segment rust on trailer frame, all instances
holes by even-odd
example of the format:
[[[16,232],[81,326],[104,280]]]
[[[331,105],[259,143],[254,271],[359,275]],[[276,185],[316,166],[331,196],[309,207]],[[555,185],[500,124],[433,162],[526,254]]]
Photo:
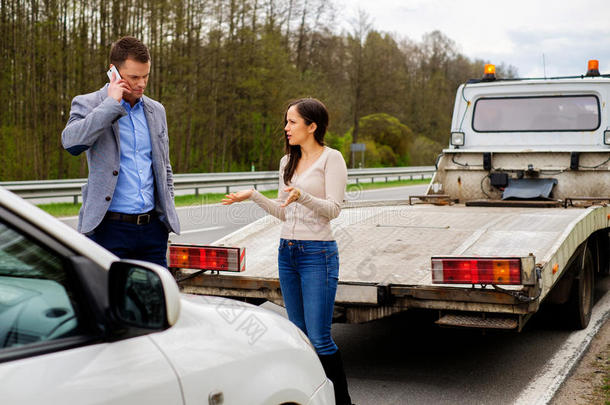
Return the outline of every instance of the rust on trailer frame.
[[[426,195],[410,195],[408,199],[409,205],[413,205],[413,199],[417,199],[420,200],[420,203],[429,203],[437,205],[450,205],[454,203],[449,195],[443,194],[428,194]]]
[[[242,276],[225,277],[225,274],[206,274],[199,271],[193,271],[177,269],[170,269],[179,284],[182,291],[188,293],[213,295],[237,298],[266,298],[270,300],[282,302],[282,297],[279,279],[275,278],[269,278]],[[336,302],[345,305],[360,305],[377,306],[387,300],[386,293],[388,286],[379,286],[372,283],[352,282],[341,282],[338,287]]]
[[[520,302],[516,297],[490,289],[426,286],[404,286],[394,285],[386,286],[366,285],[362,283],[351,283],[339,282],[336,305],[344,307],[346,321],[350,323],[360,323],[376,319],[413,308],[442,309],[477,311],[483,309],[499,313],[526,314],[530,309],[528,303]],[[261,278],[242,276],[225,277],[215,274],[199,274],[180,283],[181,290],[186,293],[222,296],[240,299],[253,298],[263,298],[283,306],[283,300],[278,279]],[[360,301],[348,292],[353,288],[367,289],[373,292],[376,300]],[[189,276],[189,272],[173,269],[176,278],[181,279]],[[379,291],[389,291],[385,298]],[[529,293],[530,287],[523,290]]]
[[[421,299],[426,300],[459,301],[463,301],[483,303],[490,303],[514,305],[520,302],[513,296],[501,293],[491,289],[467,288],[435,287],[422,287],[416,286],[412,287],[404,286],[391,286],[390,288],[392,297]]]
[[[512,305],[493,303],[479,303],[459,301],[425,300],[423,300],[406,297],[407,298],[397,299],[394,304],[396,306],[406,308],[414,308],[457,311],[474,312],[502,313],[511,314],[525,314],[529,313],[529,305],[526,303],[516,305]]]
[[[569,206],[586,206],[584,207],[595,205],[600,205],[605,206],[610,203],[610,197],[595,197],[580,196],[576,197],[566,197],[564,203],[564,207],[566,208]],[[574,204],[575,200],[581,202],[581,204]]]
[[[482,303],[490,303],[514,305],[520,303],[515,297],[490,289],[428,286],[411,286],[391,285],[387,287],[390,295],[386,300],[387,301],[397,298],[409,298],[427,300],[454,301],[466,301]],[[181,288],[197,289],[217,292],[220,295],[228,295],[229,290],[238,290],[242,291],[239,296],[245,296],[257,290],[274,291],[281,297],[281,293],[279,279],[275,279],[244,276],[238,276],[224,277],[223,275],[202,273],[180,283]],[[369,304],[383,304],[379,298],[378,290],[379,286],[372,284],[339,282],[338,291],[356,287],[368,288],[376,291],[376,301],[369,300]],[[189,277],[189,272],[173,269],[174,275],[178,280]],[[354,303],[354,300],[341,299],[342,294],[338,292],[337,304],[345,304]]]
[[[345,307],[345,315],[343,321],[347,323],[363,323],[386,317],[397,313],[406,311],[406,308],[402,308],[385,305],[387,306],[371,307]]]

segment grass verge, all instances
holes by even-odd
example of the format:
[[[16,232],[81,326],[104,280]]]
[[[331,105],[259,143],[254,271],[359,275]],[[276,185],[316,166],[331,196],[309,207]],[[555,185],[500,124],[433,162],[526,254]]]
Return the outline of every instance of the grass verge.
[[[219,203],[225,195],[224,193],[208,193],[197,195],[180,195],[175,197],[175,204],[177,207],[182,206],[190,206],[200,204],[210,204]],[[426,184],[430,182],[430,179],[406,180],[384,182],[348,184],[348,191],[376,189],[401,186]],[[52,215],[58,217],[74,216],[78,214],[81,204],[65,203],[52,203],[50,204],[41,204],[37,206]],[[268,190],[261,193],[270,198],[275,198],[277,195],[277,190]]]
[[[610,344],[607,344],[604,352],[600,355],[598,355],[597,360],[599,361],[598,368],[597,372],[603,373],[603,386],[599,389],[601,398],[603,398],[605,405],[610,405]]]

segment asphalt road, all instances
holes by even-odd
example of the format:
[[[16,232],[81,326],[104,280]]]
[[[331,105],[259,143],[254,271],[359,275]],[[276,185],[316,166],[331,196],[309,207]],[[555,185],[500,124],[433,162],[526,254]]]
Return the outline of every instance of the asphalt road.
[[[562,325],[563,320],[555,308],[544,308],[529,321],[522,333],[508,332],[482,333],[478,331],[440,328],[433,323],[434,315],[413,312],[361,325],[333,325],[333,335],[343,354],[353,394],[353,402],[359,404],[516,404],[547,403],[543,400],[548,383],[544,373],[549,371],[552,376],[561,375],[570,357],[557,359],[556,354],[568,346],[573,333]],[[596,293],[596,303],[605,297],[605,302],[595,310],[608,313],[608,291],[610,287],[610,276],[598,281]],[[526,396],[524,391],[533,387],[538,391]],[[571,355],[577,351],[569,349]]]
[[[440,328],[434,324],[435,314],[412,311],[364,324],[333,324],[333,336],[342,353],[352,400],[357,405],[434,405],[542,405],[547,403],[586,349],[587,345],[610,315],[610,276],[596,279],[595,304],[591,321],[587,329],[580,331],[573,331],[565,327],[561,312],[556,308],[542,306],[521,332],[487,332],[459,329]],[[266,308],[285,315],[284,308],[265,302]]]
[[[610,276],[597,280],[596,287],[594,317],[588,331],[573,332],[563,326],[561,315],[558,311],[543,307],[530,321],[522,333],[494,332],[482,333],[478,331],[439,328],[434,324],[435,314],[414,311],[360,325],[334,324],[333,335],[343,354],[353,402],[359,405],[410,404],[483,404],[546,403],[550,386],[558,385],[569,371],[569,367],[578,360],[579,350],[584,350],[585,337],[595,333],[595,327],[604,322],[610,312]],[[171,235],[173,242],[210,243],[264,215],[263,211],[251,203],[242,203],[227,207],[219,205],[185,207],[178,209],[183,231],[181,236]],[[360,192],[351,190],[348,199],[406,199],[410,195],[424,194],[425,185]],[[284,314],[283,308],[268,303],[262,305]],[[74,225],[75,218],[65,220]]]

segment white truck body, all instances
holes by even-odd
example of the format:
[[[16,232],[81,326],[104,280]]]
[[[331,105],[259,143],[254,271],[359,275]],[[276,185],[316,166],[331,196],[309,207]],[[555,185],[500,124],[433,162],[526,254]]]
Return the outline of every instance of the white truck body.
[[[374,201],[346,204],[341,213],[332,223],[340,254],[340,278],[336,303],[341,322],[364,322],[414,308],[439,310],[439,325],[520,330],[542,301],[568,304],[586,314],[590,310],[593,272],[608,272],[608,232],[610,228],[610,158],[610,139],[610,114],[607,104],[610,99],[610,78],[604,77],[480,82],[461,85],[457,92],[451,133],[461,133],[462,145],[450,145],[437,162],[437,169],[426,194],[415,201]],[[281,223],[269,215],[217,241],[215,245],[246,247],[246,271],[241,273],[201,274],[181,283],[186,292],[238,297],[249,300],[266,299],[282,304],[277,272],[277,249]],[[441,284],[433,282],[431,261],[432,257],[520,258],[522,279],[519,285],[463,284]],[[492,172],[517,183],[522,179],[557,179],[549,198],[523,199],[502,199],[505,187],[490,186]],[[547,109],[540,124],[535,122],[536,109]],[[486,123],[480,118],[484,114],[493,119]],[[189,272],[182,270],[176,273],[179,279]]]

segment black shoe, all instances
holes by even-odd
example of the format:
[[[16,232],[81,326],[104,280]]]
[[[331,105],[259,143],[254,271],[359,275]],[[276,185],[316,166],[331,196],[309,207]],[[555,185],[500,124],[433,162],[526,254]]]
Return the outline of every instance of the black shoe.
[[[341,357],[340,352],[338,351],[330,355],[318,355],[327,376],[332,382],[334,386],[335,399],[336,405],[352,405],[350,395],[349,397],[347,382]]]

